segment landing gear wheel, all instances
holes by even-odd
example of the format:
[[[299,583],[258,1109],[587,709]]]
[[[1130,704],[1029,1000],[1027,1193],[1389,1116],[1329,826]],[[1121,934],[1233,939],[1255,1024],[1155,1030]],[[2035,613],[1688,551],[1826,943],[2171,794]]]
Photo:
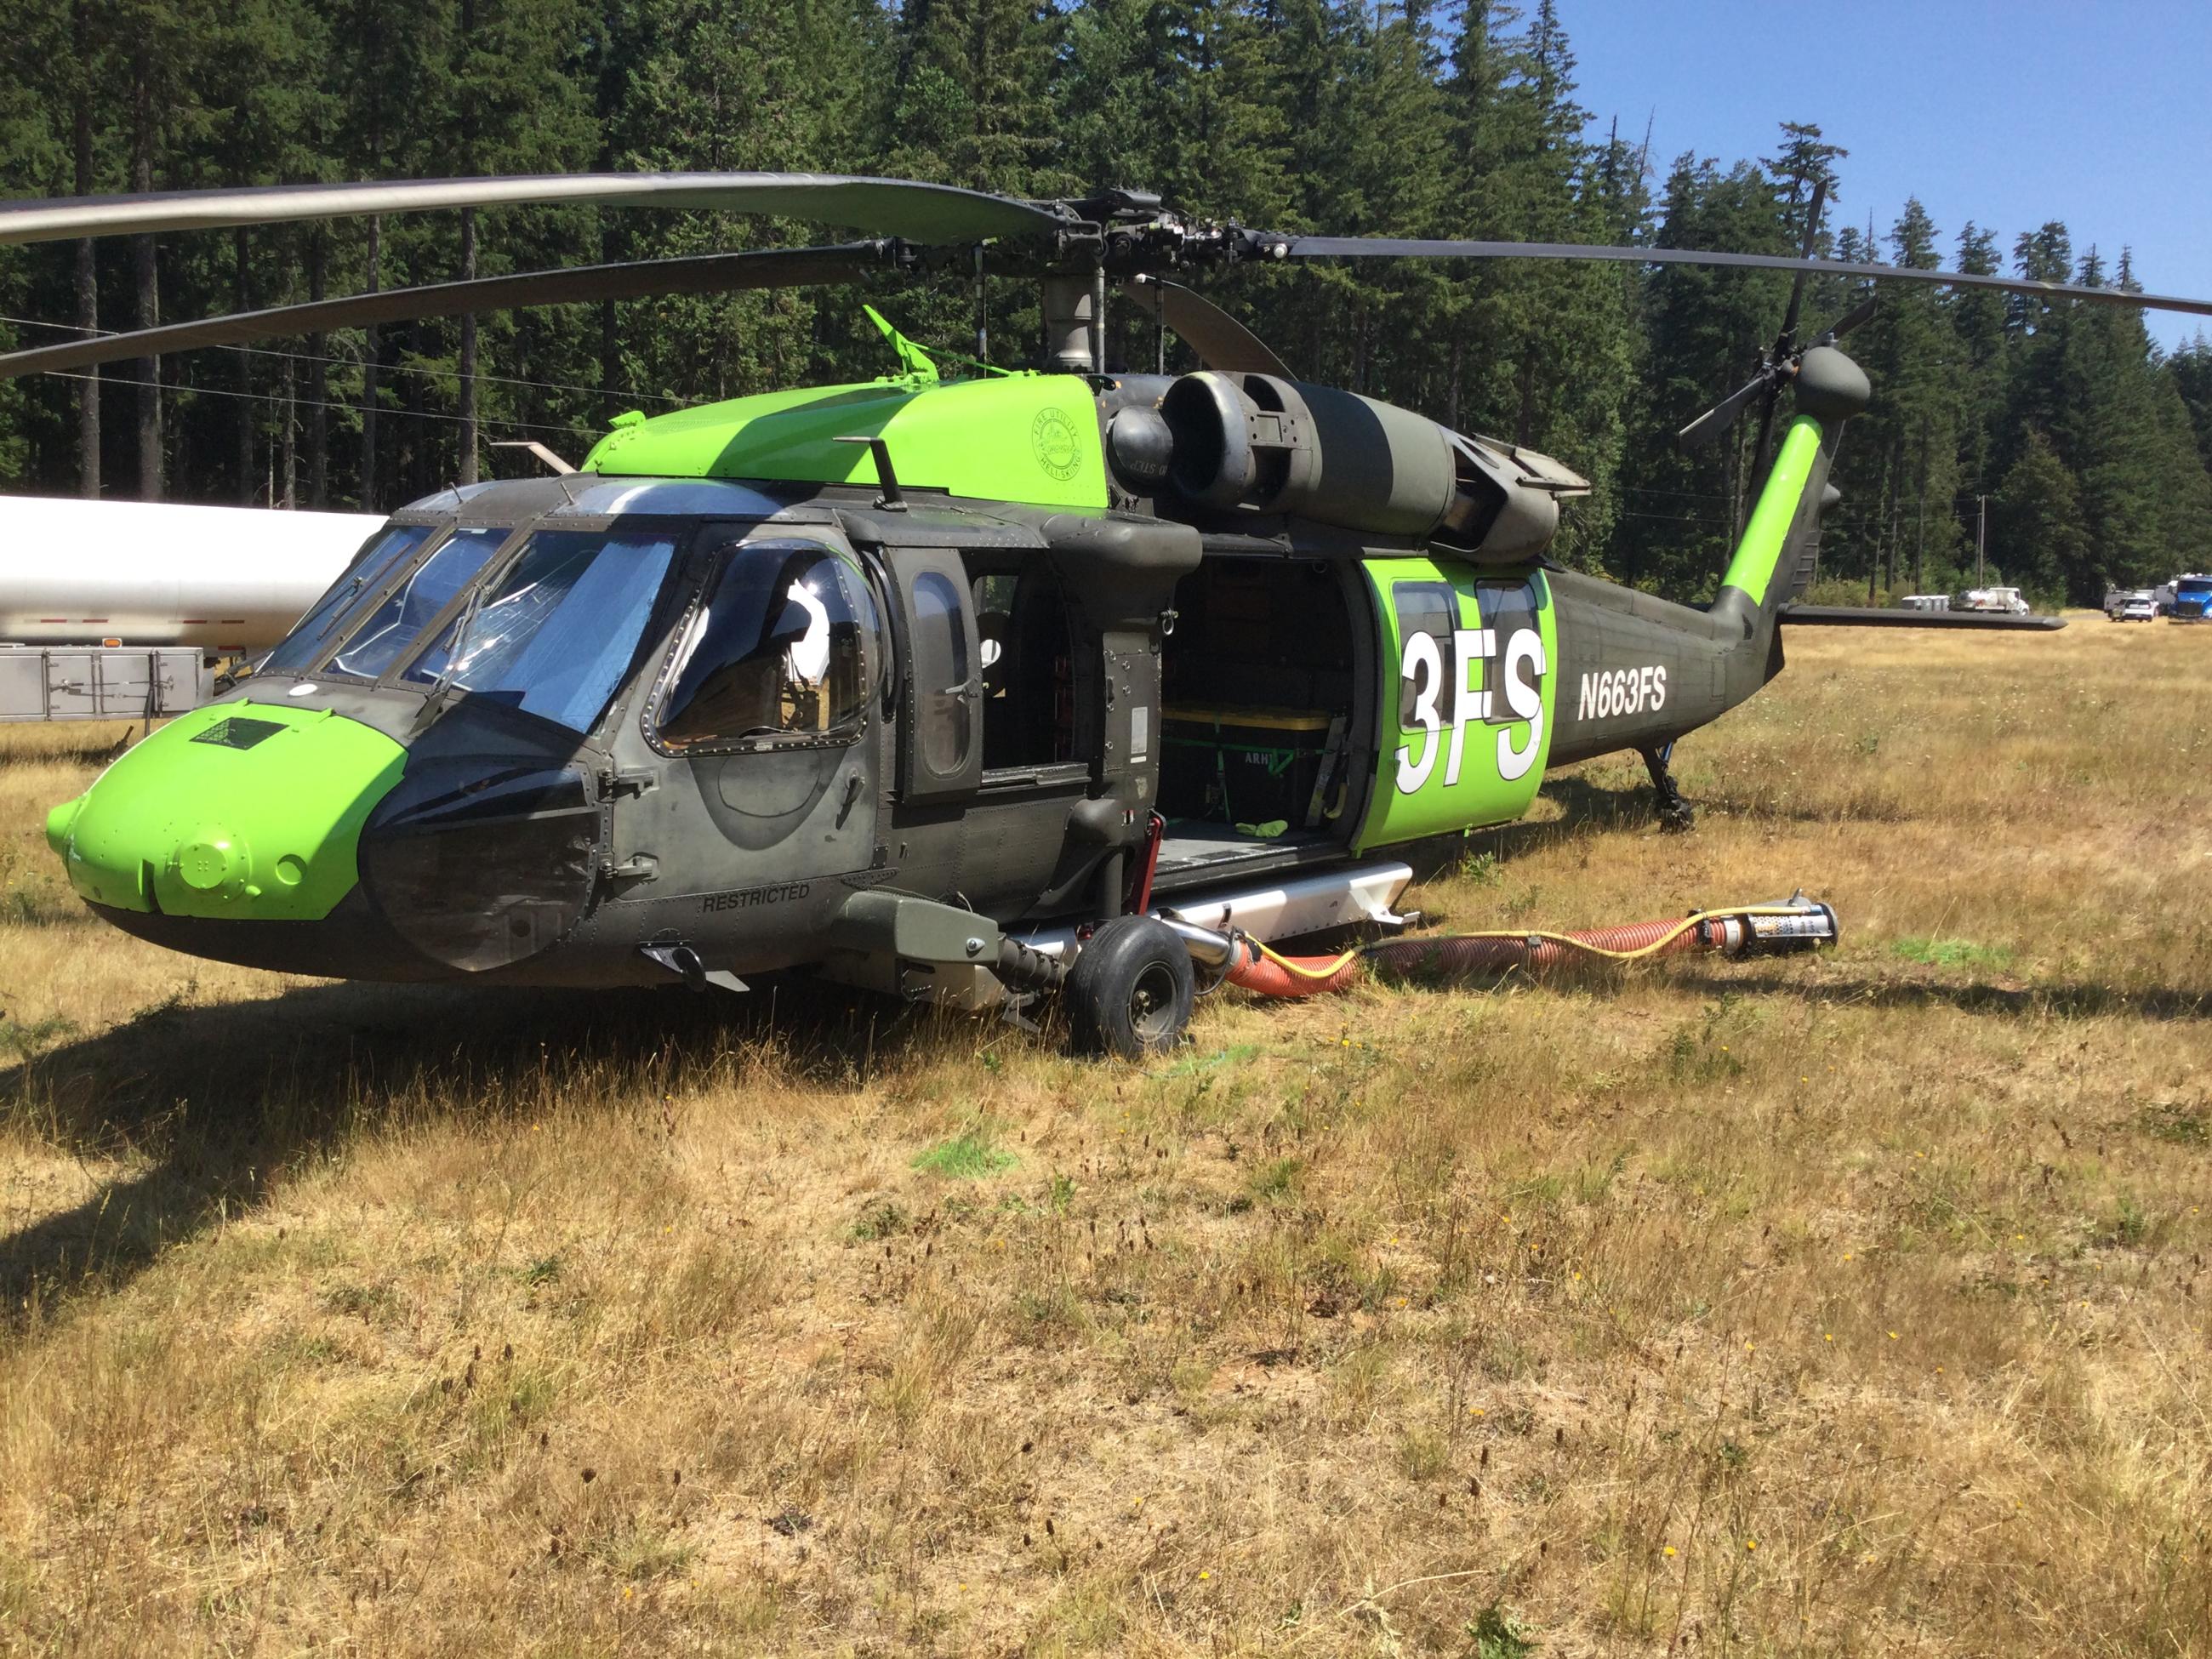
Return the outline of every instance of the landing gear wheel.
[[[1677,834],[1688,832],[1695,827],[1694,809],[1681,792],[1669,769],[1673,744],[1669,743],[1662,748],[1641,750],[1657,801],[1657,812],[1662,833]]]
[[[1079,952],[1061,991],[1069,1022],[1071,1047],[1079,1053],[1137,1060],[1169,1051],[1181,1040],[1194,1005],[1194,972],[1187,947],[1173,932],[1149,916],[1123,916],[1104,922]]]

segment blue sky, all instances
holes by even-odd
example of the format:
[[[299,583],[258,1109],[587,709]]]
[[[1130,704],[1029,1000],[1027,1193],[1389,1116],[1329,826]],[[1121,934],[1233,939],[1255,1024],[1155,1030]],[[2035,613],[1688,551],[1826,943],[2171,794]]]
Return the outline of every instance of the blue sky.
[[[1956,233],[1968,218],[1996,229],[2008,258],[2014,234],[2053,218],[2067,224],[2077,254],[2093,242],[2109,261],[2132,246],[2139,283],[2150,291],[2212,298],[2212,0],[2014,0],[2008,5],[1958,0],[1849,0],[1825,8],[1745,3],[1745,0],[1557,0],[1577,64],[1578,97],[1601,133],[1616,114],[1624,137],[1638,141],[1650,121],[1652,163],[1659,175],[1685,149],[1726,161],[1773,154],[1781,120],[1813,121],[1851,154],[1840,166],[1842,199],[1829,210],[1886,234],[1908,196],[1917,195],[1942,232],[1949,264]],[[2202,319],[2148,313],[2153,336],[2169,347],[2193,337]]]

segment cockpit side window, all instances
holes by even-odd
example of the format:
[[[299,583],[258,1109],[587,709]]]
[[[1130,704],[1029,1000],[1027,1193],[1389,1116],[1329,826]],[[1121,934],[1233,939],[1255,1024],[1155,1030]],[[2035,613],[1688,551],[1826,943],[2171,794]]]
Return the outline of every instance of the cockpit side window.
[[[742,544],[724,553],[708,578],[705,595],[687,620],[647,723],[654,745],[669,754],[702,754],[790,742],[850,742],[863,730],[873,684],[871,671],[878,653],[878,623],[866,582],[848,558],[821,543],[779,541]]]
[[[374,592],[434,533],[433,526],[391,526],[373,536],[349,568],[269,654],[257,671],[263,673],[298,672],[310,665],[330,640],[338,622],[362,594]]]

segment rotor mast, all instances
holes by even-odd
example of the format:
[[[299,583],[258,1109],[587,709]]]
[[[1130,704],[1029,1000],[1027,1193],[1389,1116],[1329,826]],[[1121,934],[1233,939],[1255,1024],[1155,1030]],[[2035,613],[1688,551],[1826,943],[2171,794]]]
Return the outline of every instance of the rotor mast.
[[[1044,329],[1042,367],[1048,370],[1083,374],[1103,374],[1105,371],[1104,265],[1094,260],[1090,272],[1049,272],[1040,280]]]

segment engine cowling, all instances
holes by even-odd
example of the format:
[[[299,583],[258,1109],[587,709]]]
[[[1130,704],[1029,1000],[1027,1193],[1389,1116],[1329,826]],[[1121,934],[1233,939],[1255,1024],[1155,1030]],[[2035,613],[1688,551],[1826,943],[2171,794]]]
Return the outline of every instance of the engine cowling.
[[[1169,441],[1163,481],[1166,496],[1209,515],[1291,515],[1359,532],[1434,541],[1485,562],[1516,562],[1541,553],[1557,531],[1559,495],[1587,492],[1588,483],[1551,458],[1492,440],[1464,436],[1421,416],[1356,393],[1262,374],[1206,371],[1177,378],[1162,397],[1158,413]],[[1157,455],[1144,456],[1157,478]]]

